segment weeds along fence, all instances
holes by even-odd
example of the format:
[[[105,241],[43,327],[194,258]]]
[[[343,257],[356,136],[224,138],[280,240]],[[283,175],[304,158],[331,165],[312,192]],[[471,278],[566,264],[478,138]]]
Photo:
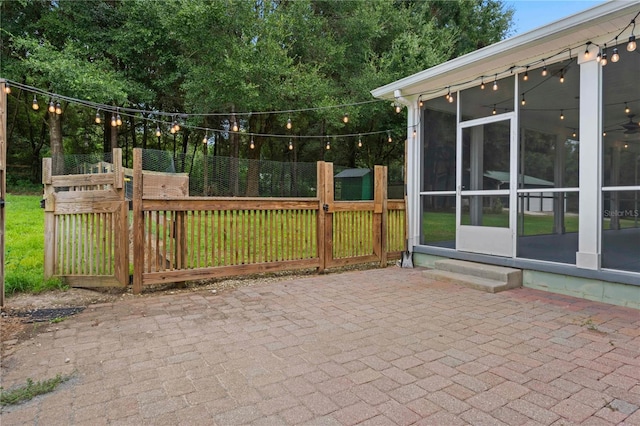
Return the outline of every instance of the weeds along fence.
[[[129,281],[122,271],[131,271],[134,293],[149,285],[287,270],[314,268],[321,271],[327,268],[367,262],[378,262],[384,266],[389,259],[399,258],[405,242],[405,200],[387,200],[387,167],[375,166],[372,175],[372,200],[336,201],[333,163],[317,162],[310,173],[309,164],[249,164],[238,161],[234,179],[226,175],[232,162],[225,159],[214,159],[198,174],[181,173],[169,159],[170,153],[151,152],[135,149],[132,169],[121,167],[121,151],[114,150],[112,163],[105,160],[86,162],[83,173],[63,176],[48,176],[45,180],[45,209],[48,219],[46,232],[50,240],[45,254],[46,274],[62,276],[72,285],[126,285]],[[229,187],[245,193],[257,190],[260,196],[206,196],[202,194],[229,191]],[[119,203],[117,216],[106,214],[115,210],[111,197],[130,207],[128,216]],[[69,185],[82,182],[95,182],[95,186]],[[75,198],[79,200],[77,207],[65,203]],[[193,179],[203,182],[201,193]],[[273,197],[274,190],[289,196]],[[216,166],[225,173],[213,173]]]

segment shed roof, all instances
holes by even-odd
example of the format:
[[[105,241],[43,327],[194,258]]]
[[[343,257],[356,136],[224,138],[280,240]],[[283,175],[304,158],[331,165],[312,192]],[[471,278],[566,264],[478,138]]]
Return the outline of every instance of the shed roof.
[[[558,55],[558,60],[574,57],[585,50],[585,43],[589,41],[600,45],[609,41],[619,34],[621,29],[627,26],[640,9],[640,0],[619,1],[611,0],[581,12],[467,54],[401,79],[370,91],[374,97],[392,99],[399,96],[417,96],[423,94],[423,99],[427,99],[445,94],[447,86],[455,86],[461,89],[477,85],[476,79],[481,75],[490,76],[497,74],[498,78],[508,75],[505,71],[515,66],[512,71],[517,72],[521,71],[517,66],[534,63],[566,49],[566,55]],[[626,41],[622,35],[619,42]]]
[[[335,175],[335,178],[347,178],[362,177],[372,172],[371,171],[370,169],[346,169],[341,172]]]

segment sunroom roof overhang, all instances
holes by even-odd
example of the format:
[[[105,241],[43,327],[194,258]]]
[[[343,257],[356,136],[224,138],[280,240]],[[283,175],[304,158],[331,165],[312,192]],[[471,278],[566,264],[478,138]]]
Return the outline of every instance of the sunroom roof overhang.
[[[502,41],[409,76],[371,91],[374,98],[393,99],[400,95],[404,97],[421,96],[424,100],[444,95],[450,86],[452,91],[479,85],[481,77],[485,76],[485,82],[505,77],[511,73],[523,71],[527,64],[537,64],[548,58],[549,64],[584,53],[588,40],[597,46],[609,42],[625,28],[640,10],[640,0],[628,1],[617,1],[613,0],[550,24]],[[629,28],[629,34],[623,33],[618,42],[623,43],[631,32]]]

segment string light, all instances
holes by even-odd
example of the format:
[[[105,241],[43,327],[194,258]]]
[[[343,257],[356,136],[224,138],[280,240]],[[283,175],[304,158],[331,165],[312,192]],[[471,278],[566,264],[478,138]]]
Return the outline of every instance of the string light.
[[[523,76],[523,81],[528,81],[529,78],[528,73],[529,66],[527,66],[525,72]]]
[[[522,94],[521,104],[522,106],[526,105],[525,95],[523,92]]]
[[[389,130],[387,133],[388,136],[387,141],[388,143],[392,143],[393,140],[391,136],[391,132]]]
[[[637,46],[636,41],[636,36],[634,35],[635,25],[635,20],[632,20],[631,23],[633,26],[631,35],[629,37],[628,43],[626,49],[630,52],[635,51]]]
[[[62,110],[60,102],[57,102],[55,106],[55,112],[57,115],[61,115],[62,114]]]
[[[400,104],[396,102],[395,105],[395,111],[396,113],[400,113],[401,111],[401,106]]]
[[[208,140],[208,133],[205,133],[205,135],[202,141],[203,144],[207,144]]]
[[[156,137],[160,138],[162,134],[158,123],[156,129],[155,133]]]
[[[589,40],[586,44],[586,46],[584,54],[584,58],[587,59],[590,57],[589,46],[593,43],[590,41]]]
[[[119,111],[118,110],[116,117],[116,122],[117,126],[121,126],[123,122],[122,123],[122,119],[119,113]]]
[[[565,79],[564,76],[564,70],[561,70],[560,79],[560,83],[564,83]]]
[[[328,136],[327,135],[327,139],[325,148],[326,150],[330,150],[331,149],[330,140]]]
[[[608,62],[607,58],[606,45],[605,43],[604,46],[601,56],[600,63],[602,66],[606,66]]]
[[[419,100],[419,106],[421,109],[424,105],[424,102],[421,97]]]
[[[176,134],[177,132],[175,125],[175,122],[172,122],[172,126],[171,124],[169,131],[171,134]]]
[[[11,88],[9,83],[5,81],[4,90],[4,91],[6,94],[10,94],[11,92]]]
[[[484,81],[482,76],[481,80],[481,84],[480,87],[482,91],[483,89],[484,91],[485,87]]]
[[[347,113],[344,114],[342,119],[343,123],[347,124],[349,121],[349,117]]]
[[[497,75],[496,73],[493,85],[493,91],[497,91],[498,89],[497,79]]]
[[[358,147],[361,148],[362,146],[362,142],[361,135],[358,135]]]
[[[289,140],[288,148],[290,151],[293,150],[294,147],[293,144],[291,137]]]
[[[177,118],[174,117],[173,128],[174,126],[175,130],[176,133],[180,131],[181,130],[181,126],[180,126],[178,121]],[[235,129],[234,131],[236,131]]]
[[[99,110],[96,113],[95,118],[94,120],[96,124],[101,124],[102,121]]]
[[[604,136],[602,137],[606,137],[607,135],[606,131],[604,131],[602,135]]]
[[[563,110],[561,110],[560,116],[560,120],[564,120],[565,116],[564,118]]]
[[[596,62],[599,64],[601,62],[602,56],[601,52],[599,51],[596,57]]]
[[[250,149],[252,149],[252,151],[255,147],[255,145],[253,137],[252,137],[250,141]]]
[[[496,115],[497,114],[496,105],[494,104],[492,112],[492,115]]]
[[[55,106],[53,100],[51,99],[48,105],[48,112],[53,113],[55,113]]]
[[[39,110],[39,106],[36,95],[34,93],[34,96],[32,104],[32,109],[35,111]]]
[[[541,75],[544,77],[546,77],[548,74],[547,66],[545,65],[544,64]]]
[[[615,63],[619,61],[620,58],[619,53],[617,46],[617,38],[616,36],[615,41],[616,47],[613,48],[613,54],[612,52],[611,62]]]
[[[575,128],[572,133],[572,137],[574,137],[574,139],[577,135]]]
[[[417,133],[417,131],[415,127],[414,126],[412,134],[414,138],[416,137]]]
[[[286,124],[286,128],[289,130],[292,129],[292,122],[290,117],[289,117]]]
[[[625,102],[625,114],[629,114],[630,112],[630,108],[628,106],[627,102]]]
[[[117,125],[116,116],[112,114],[111,117],[111,127],[116,127]]]

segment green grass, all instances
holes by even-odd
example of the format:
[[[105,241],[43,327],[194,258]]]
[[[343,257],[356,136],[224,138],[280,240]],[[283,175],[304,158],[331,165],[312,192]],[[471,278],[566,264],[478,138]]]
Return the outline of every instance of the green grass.
[[[37,396],[51,392],[59,385],[65,382],[71,378],[71,376],[62,376],[59,374],[55,377],[47,380],[35,382],[32,379],[28,378],[25,385],[6,391],[0,387],[0,405],[2,406],[19,404],[29,400]]]
[[[64,288],[59,279],[44,280],[44,210],[40,208],[40,196],[30,195],[16,195],[8,194],[6,199],[5,214],[5,294],[9,295],[19,292],[31,292],[36,293],[55,288]]]

